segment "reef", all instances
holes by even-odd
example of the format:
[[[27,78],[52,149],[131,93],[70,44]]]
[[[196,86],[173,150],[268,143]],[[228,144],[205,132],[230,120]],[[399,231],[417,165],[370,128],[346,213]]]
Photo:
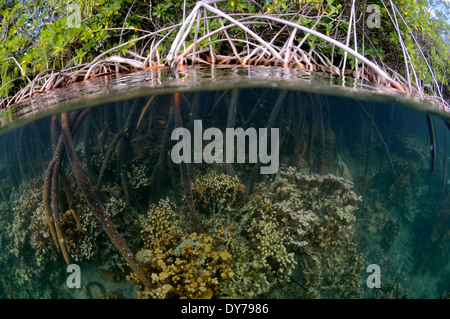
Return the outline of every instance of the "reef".
[[[69,254],[74,262],[88,262],[97,261],[102,257],[102,263],[108,263],[109,261],[104,259],[112,259],[118,268],[123,270],[125,266],[124,262],[118,255],[99,224],[81,193],[74,192],[73,197],[73,208],[67,210],[61,214],[60,219],[61,228],[64,235],[64,240]],[[41,260],[43,255],[48,249],[56,255],[56,248],[52,240],[48,225],[46,220],[41,197],[42,190],[38,188],[39,196],[36,200],[35,209],[30,212],[30,221],[27,221],[31,248],[35,249],[36,257]],[[123,199],[121,199],[118,188],[113,187],[103,189],[102,194],[104,198],[103,206],[108,212],[110,217],[120,225],[120,227],[129,229],[135,224],[128,220],[130,212]],[[70,187],[75,187],[73,175],[68,174],[67,179]],[[19,236],[26,239],[26,236]],[[52,258],[56,259],[57,255]]]
[[[399,282],[386,281],[381,288],[376,290],[373,297],[375,299],[410,299],[410,295],[409,297],[406,290]]]
[[[433,226],[430,238],[433,243],[438,247],[439,253],[439,259],[444,265],[445,261],[444,261],[450,250],[450,213],[449,209],[450,201],[450,195],[447,195],[438,203],[436,211],[436,215],[433,217],[432,222]]]
[[[25,180],[17,187],[12,187],[9,198],[8,205],[2,205],[0,211],[0,245],[2,252],[0,260],[0,267],[7,276],[2,276],[1,280],[5,294],[1,298],[52,298],[52,290],[45,283],[57,279],[58,272],[51,271],[52,264],[58,259],[48,241],[48,229],[41,224],[43,208],[42,197],[42,177]],[[40,279],[44,277],[48,279],[43,283]]]
[[[254,192],[249,197],[244,197],[245,187],[237,177],[211,171],[198,177],[192,187],[193,197],[204,233],[189,232],[187,207],[178,207],[168,199],[160,201],[158,205],[152,205],[148,213],[139,217],[143,247],[136,256],[152,281],[153,289],[145,288],[133,272],[128,278],[139,288],[139,298],[237,298],[288,297],[295,298],[358,297],[363,260],[354,242],[355,211],[362,199],[353,192],[353,183],[332,175],[319,175],[286,167],[256,186]]]
[[[392,164],[395,170],[395,174],[389,169],[389,165],[385,159],[379,158],[373,161],[372,166],[378,165],[379,169],[373,169],[372,174],[368,175],[367,183],[364,189],[364,201],[359,214],[360,218],[357,225],[357,235],[358,248],[364,255],[369,264],[374,263],[380,265],[383,273],[384,288],[377,292],[366,290],[365,297],[376,298],[384,296],[383,298],[403,298],[401,293],[388,293],[388,282],[394,282],[403,287],[403,295],[407,295],[412,298],[422,297],[423,291],[415,287],[411,287],[411,282],[419,282],[419,277],[429,272],[437,276],[442,276],[442,270],[445,264],[443,257],[449,252],[445,250],[446,221],[445,217],[448,205],[447,197],[440,187],[433,187],[431,181],[441,179],[439,169],[434,176],[430,176],[430,160],[429,149],[415,130],[413,135],[406,137],[393,134],[390,144]],[[433,285],[429,280],[430,284],[424,284],[423,287],[429,287]],[[443,168],[438,165],[437,169]]]
[[[209,171],[207,174],[196,179],[192,186],[192,190],[195,204],[198,210],[208,214],[212,214],[220,212],[224,212],[230,209],[232,210],[241,206],[244,196],[245,187],[240,182],[238,176],[231,176],[224,174],[220,174],[215,171]]]
[[[192,200],[202,231],[192,231],[187,200],[175,201],[169,198],[150,205],[146,213],[141,215],[138,203],[127,204],[114,174],[105,176],[101,189],[96,190],[102,205],[131,249],[151,284],[146,286],[134,271],[126,278],[137,287],[138,298],[299,298],[358,297],[363,261],[354,242],[355,213],[362,199],[353,192],[353,183],[330,174],[322,175],[289,167],[281,167],[277,174],[266,177],[247,195],[245,172],[225,175],[219,165],[196,171],[197,176],[191,183]],[[2,291],[19,298],[52,297],[59,291],[45,282],[60,281],[66,275],[62,257],[53,239],[47,219],[42,194],[43,176],[25,181],[9,193],[10,200],[0,206],[0,210],[8,211],[10,206],[13,213],[0,215],[0,243],[6,252],[1,261],[1,266],[15,265],[7,271],[13,276],[0,278]],[[75,263],[95,264],[103,281],[114,282],[124,277],[127,272],[126,263],[102,229],[82,193],[78,192],[75,177],[70,170],[64,169],[64,181],[71,196],[70,201],[63,189],[57,194],[60,207],[59,223],[68,255]],[[150,185],[149,162],[131,162],[129,171],[129,189],[147,191]],[[16,287],[28,287],[31,280],[40,282],[35,291],[25,291]],[[91,166],[95,172],[102,161],[92,157]],[[49,275],[52,280],[41,280]],[[96,298],[104,293],[95,293]]]
[[[8,292],[14,292],[14,298],[41,298],[45,295],[52,298],[55,289],[43,283],[54,281],[57,276],[65,276],[65,268],[60,263],[62,259],[51,236],[44,209],[42,198],[43,177],[39,177],[22,182],[19,187],[12,190],[7,206],[1,205],[0,230],[1,235],[0,245],[4,253],[0,261],[2,269],[11,269],[7,271],[10,275],[5,281],[8,285]],[[66,209],[60,216],[60,222],[66,246],[71,259],[76,263],[97,263],[101,271],[113,274],[116,278],[123,277],[126,270],[126,264],[104,232],[90,209],[82,194],[74,191],[72,209]],[[133,236],[136,226],[131,216],[131,211],[119,194],[120,189],[110,185],[102,190],[103,204],[105,208],[121,230],[127,230],[124,235],[128,243],[133,247],[141,246],[140,239]],[[70,188],[75,187],[75,182],[72,174],[67,174],[67,181]],[[23,289],[18,287],[29,287],[31,281],[34,289]],[[50,274],[53,279],[40,280]],[[62,199],[62,208],[66,203]],[[58,283],[64,280],[58,279]]]
[[[276,208],[269,200],[258,195],[251,198],[247,204],[242,208],[242,218],[237,228],[237,232],[235,248],[233,256],[233,270],[236,274],[236,278],[232,282],[228,282],[224,289],[224,294],[233,298],[254,298],[267,296],[283,286],[290,278],[291,273],[295,266],[294,253],[288,251],[287,246],[289,242],[289,236],[278,220]]]
[[[355,212],[362,199],[353,192],[353,183],[342,178],[330,174],[322,175],[309,173],[308,170],[300,170],[290,167],[279,171],[277,175],[259,185],[256,192],[264,196],[265,201],[269,201],[273,207],[273,211],[281,225],[285,229],[290,239],[286,247],[295,254],[296,269],[292,271],[290,288],[281,295],[287,297],[330,298],[344,298],[359,297],[361,293],[359,289],[363,263],[363,259],[356,246],[354,239]]]
[[[231,256],[227,250],[218,250],[212,237],[202,234],[193,233],[188,236],[182,236],[177,217],[168,200],[162,200],[157,206],[153,204],[147,214],[140,216],[144,246],[136,255],[155,288],[144,287],[134,273],[128,277],[131,281],[139,286],[140,290],[137,295],[141,298],[211,298],[218,292],[220,283],[234,276],[228,263]]]

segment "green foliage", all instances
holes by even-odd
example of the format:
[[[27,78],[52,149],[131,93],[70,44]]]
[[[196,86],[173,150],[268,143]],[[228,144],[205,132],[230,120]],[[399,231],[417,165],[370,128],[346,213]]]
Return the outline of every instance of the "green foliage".
[[[184,6],[187,14],[196,4],[195,0],[142,1],[126,0],[26,0],[20,1],[0,0],[0,106],[5,98],[12,95],[41,72],[87,63],[106,50],[140,36],[137,30],[156,31],[182,22]],[[433,83],[430,66],[439,82],[448,85],[450,58],[450,28],[448,20],[450,9],[449,2],[444,0],[393,0],[396,10],[391,5],[390,0],[374,0],[369,3],[381,6],[381,28],[368,28],[365,22],[368,15],[366,11],[368,3],[364,1],[356,1],[358,52],[405,75],[406,71],[400,41],[401,36],[410,55],[412,65],[423,82]],[[228,0],[215,4],[224,12],[236,14],[273,14],[304,25],[345,43],[349,27],[351,0],[259,0],[255,1],[239,0]],[[324,55],[332,63],[337,65],[343,60],[343,53],[322,40],[309,35],[302,48],[306,51],[311,49]],[[224,35],[220,33],[205,41],[204,45],[213,42],[212,47],[224,54],[233,54],[227,41],[215,41],[223,39]],[[261,23],[250,27],[270,42],[280,28]],[[221,21],[214,19],[201,22],[199,35],[221,27]],[[81,21],[73,26],[68,6],[69,2],[79,8]],[[238,28],[232,28],[227,31],[231,38],[246,40],[245,34]],[[136,46],[139,50],[143,44],[135,43],[111,53],[125,55]],[[169,37],[158,46],[163,59],[173,38]],[[287,35],[276,37],[274,45],[282,47],[287,40]],[[356,67],[354,59],[348,57],[347,67]],[[306,34],[298,31],[296,45]],[[194,36],[193,29],[186,43],[192,43]],[[353,34],[350,38],[350,46],[355,47]],[[244,48],[244,42],[235,42],[236,46]],[[398,23],[399,31],[395,28],[394,16]],[[425,61],[424,56],[429,62],[429,67]]]

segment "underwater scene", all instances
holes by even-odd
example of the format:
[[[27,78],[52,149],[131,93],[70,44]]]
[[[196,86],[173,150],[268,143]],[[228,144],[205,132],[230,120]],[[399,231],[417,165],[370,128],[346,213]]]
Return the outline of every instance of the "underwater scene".
[[[448,129],[444,120],[401,104],[365,101],[348,96],[338,96],[287,89],[254,87],[149,95],[51,115],[0,134],[0,298],[192,298],[358,298],[381,299],[450,298],[450,177],[447,173]]]

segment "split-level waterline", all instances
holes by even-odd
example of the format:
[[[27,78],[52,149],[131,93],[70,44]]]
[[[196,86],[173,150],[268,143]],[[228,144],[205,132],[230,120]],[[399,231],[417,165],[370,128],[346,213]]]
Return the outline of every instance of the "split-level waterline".
[[[391,89],[358,81],[273,67],[224,67],[155,70],[95,79],[35,97],[1,113],[3,122],[0,132],[0,296],[4,298],[87,298],[110,297],[139,298],[436,298],[447,296],[450,286],[448,234],[450,223],[447,163],[447,116],[432,105],[408,97]]]

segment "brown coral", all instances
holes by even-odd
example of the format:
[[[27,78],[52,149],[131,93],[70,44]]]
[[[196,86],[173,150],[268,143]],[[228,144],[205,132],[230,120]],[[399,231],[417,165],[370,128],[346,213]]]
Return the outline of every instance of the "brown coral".
[[[164,251],[159,249],[153,250],[141,250],[137,255],[138,260],[144,267],[151,279],[154,289],[141,289],[138,294],[140,298],[187,298],[191,299],[206,298],[211,298],[218,293],[221,282],[230,278],[234,275],[228,263],[231,256],[227,251],[220,251],[215,249],[212,238],[203,234],[199,235],[193,233],[189,237],[184,239],[180,244],[182,250],[173,249]],[[136,283],[136,279],[134,273],[128,278]]]
[[[148,213],[139,217],[139,221],[142,228],[141,235],[144,244],[142,249],[136,254],[136,258],[143,267],[151,281],[153,288],[147,288],[140,285],[133,273],[127,278],[139,287],[139,298],[210,298],[217,295],[220,289],[220,283],[232,277],[233,273],[229,265],[228,265],[231,255],[226,249],[218,249],[214,239],[206,234],[193,233],[188,236],[182,236],[182,229],[173,203],[167,199],[160,201],[158,205],[152,205]]]

